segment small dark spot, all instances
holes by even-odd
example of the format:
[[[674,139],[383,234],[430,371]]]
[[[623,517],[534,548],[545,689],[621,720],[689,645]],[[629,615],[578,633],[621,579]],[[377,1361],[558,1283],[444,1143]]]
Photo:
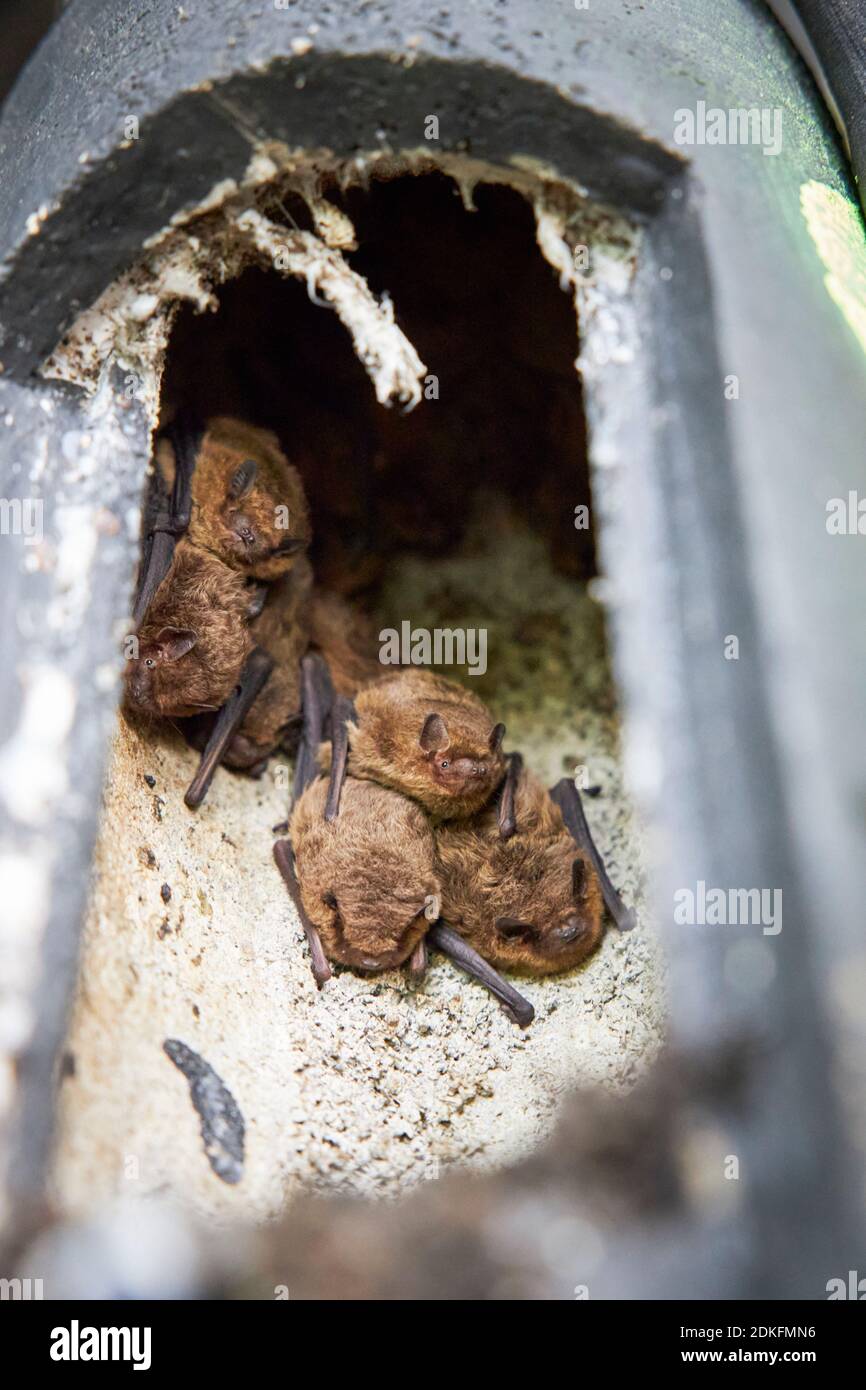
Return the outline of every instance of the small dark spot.
[[[154,816],[157,821],[161,822],[163,817],[162,815],[163,809],[166,803],[164,799],[158,796],[153,796],[153,810]]]
[[[200,966],[202,961],[202,953],[198,953],[193,959],[192,957],[191,964],[194,966]]]
[[[163,940],[171,933],[171,929],[169,925],[169,920],[166,916],[157,930],[158,939]]]
[[[61,1082],[68,1079],[74,1078],[76,1074],[76,1059],[73,1052],[68,1050],[63,1053],[60,1065],[59,1078]]]
[[[602,787],[599,785],[594,785],[584,789],[584,794],[591,797],[598,797],[602,791]]]
[[[285,820],[272,827],[272,834],[279,835],[285,834],[288,830],[288,821]]]
[[[160,894],[164,902],[167,903],[170,901],[172,893],[171,887],[167,883],[163,883],[160,890]]]
[[[200,1010],[198,1005],[194,1004],[192,1006],[192,1010],[194,1017],[198,1020],[200,1017]]]
[[[156,779],[153,775],[149,774],[144,774],[144,779],[147,785],[152,789],[156,784]]]
[[[245,1123],[236,1101],[214,1069],[192,1049],[178,1039],[167,1039],[163,1045],[165,1053],[186,1078],[189,1084],[192,1103],[201,1120],[201,1132],[205,1153],[215,1174],[228,1184],[238,1183],[243,1175]]]
[[[141,846],[138,852],[138,857],[143,866],[150,868],[156,867],[157,863],[156,857],[151,849],[145,846]]]
[[[222,842],[227,843],[234,848],[238,848],[235,843],[225,832],[221,832],[221,838]]]

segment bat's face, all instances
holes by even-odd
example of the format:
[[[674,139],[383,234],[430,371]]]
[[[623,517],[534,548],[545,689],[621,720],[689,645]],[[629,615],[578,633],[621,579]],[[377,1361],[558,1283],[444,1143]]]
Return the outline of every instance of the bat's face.
[[[232,566],[265,580],[274,579],[288,572],[298,554],[305,550],[309,542],[308,513],[299,478],[287,465],[279,474],[273,461],[245,457],[241,451],[221,444],[206,444],[197,471],[190,535]]]
[[[406,961],[439,913],[439,884],[435,873],[433,837],[423,810],[415,803],[378,785],[348,777],[344,784],[339,813],[331,823],[324,820],[327,780],[321,777],[304,791],[293,812],[290,827],[303,908],[319,935],[327,958],[367,972],[394,968]]]
[[[440,714],[432,713],[425,719],[419,738],[419,745],[425,756],[430,777],[437,791],[453,798],[455,803],[468,802],[474,807],[482,805],[491,795],[505,774],[505,760],[500,747],[505,731],[504,725],[497,723],[486,738],[475,741],[452,739],[445,721]]]
[[[480,834],[458,828],[443,831],[438,842],[443,886],[442,914],[494,967],[535,975],[547,975],[572,968],[590,954],[602,936],[602,901],[599,880],[568,834],[521,832],[506,840],[499,838],[494,815],[492,829]]]
[[[439,902],[435,892],[421,892],[423,886],[434,890],[435,884],[419,885],[418,892],[390,891],[382,881],[374,898],[360,897],[353,881],[347,880],[342,883],[335,883],[322,895],[317,923],[327,957],[357,969],[374,972],[396,968],[406,961],[428,929],[429,901]]]
[[[215,707],[204,698],[206,687],[202,680],[202,668],[195,651],[198,640],[196,632],[188,628],[164,627],[155,633],[144,628],[139,642],[137,659],[131,660],[125,676],[126,700],[130,707],[140,713],[149,715],[183,717],[190,716]]]
[[[535,854],[531,843],[511,850],[504,846],[503,857],[515,860],[495,885],[486,904],[497,965],[541,975],[566,970],[580,963],[596,946],[602,934],[602,907],[600,886],[588,860],[581,854],[575,854],[573,842],[566,838],[544,848]]]

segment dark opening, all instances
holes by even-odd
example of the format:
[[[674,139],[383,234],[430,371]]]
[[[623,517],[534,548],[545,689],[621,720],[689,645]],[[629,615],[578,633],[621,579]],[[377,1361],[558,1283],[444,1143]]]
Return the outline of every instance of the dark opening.
[[[254,268],[221,289],[217,314],[181,313],[173,332],[163,385],[163,410],[185,403],[202,414],[236,414],[273,429],[305,480],[314,526],[313,564],[319,582],[359,602],[383,624],[491,626],[489,670],[474,686],[482,696],[500,692],[510,667],[504,652],[520,646],[524,672],[545,669],[569,681],[569,698],[574,701],[573,626],[563,612],[569,593],[547,579],[585,581],[596,572],[592,530],[575,527],[575,509],[590,502],[585,426],[576,358],[579,346],[575,309],[536,244],[533,210],[519,194],[502,186],[482,185],[475,192],[476,211],[467,211],[453,182],[441,175],[374,183],[369,190],[327,191],[351,216],[360,248],[347,257],[377,295],[390,294],[397,320],[437,382],[411,413],[382,407],[338,317],[310,301],[304,283]],[[269,216],[310,226],[302,206],[293,202],[267,206]],[[592,702],[610,708],[608,681],[596,670]],[[500,573],[500,586],[485,584],[484,566]],[[601,617],[592,604],[601,649]]]

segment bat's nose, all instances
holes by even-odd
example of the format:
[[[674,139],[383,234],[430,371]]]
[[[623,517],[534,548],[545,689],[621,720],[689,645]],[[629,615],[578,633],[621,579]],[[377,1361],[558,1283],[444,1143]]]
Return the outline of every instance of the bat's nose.
[[[584,931],[584,924],[580,919],[575,916],[571,916],[567,920],[565,924],[555,929],[555,934],[562,942],[567,944],[572,942],[578,938]]]
[[[145,692],[145,682],[137,671],[130,676],[127,682],[127,688],[128,696],[134,704],[141,704],[144,698]]]

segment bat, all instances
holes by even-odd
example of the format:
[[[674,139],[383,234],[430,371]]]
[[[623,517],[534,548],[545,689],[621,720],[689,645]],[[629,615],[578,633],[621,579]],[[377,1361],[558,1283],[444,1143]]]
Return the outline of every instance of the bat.
[[[417,979],[426,969],[426,940],[487,986],[525,1027],[533,1016],[533,1008],[491,969],[468,944],[438,926],[440,895],[434,864],[434,843],[431,825],[420,804],[374,781],[336,775],[337,758],[333,758],[329,780],[320,775],[314,755],[329,722],[333,730],[345,727],[346,700],[335,696],[325,663],[319,653],[309,653],[303,661],[304,723],[288,838],[275,843],[274,856],[295,903],[310,946],[313,974],[320,988],[330,976],[329,960],[372,973],[406,964]],[[335,811],[329,821],[324,816],[329,802]]]
[[[359,779],[374,781],[418,802],[435,822],[468,817],[481,809],[506,777],[506,760],[501,748],[506,726],[495,722],[479,697],[452,681],[427,671],[407,668],[364,687],[346,716],[346,736],[334,738],[335,779],[347,774]],[[510,803],[506,798],[505,818]]]
[[[386,788],[348,778],[341,783],[339,817],[335,824],[324,821],[324,809],[329,787],[315,760],[336,698],[324,658],[312,652],[302,662],[304,724],[293,791],[297,797],[289,820],[289,838],[275,844],[275,859],[295,901],[310,945],[314,974],[320,986],[330,975],[327,959],[366,971],[391,970],[413,956],[432,919],[438,918],[438,885],[433,870],[433,834],[419,806]]]
[[[565,778],[549,794],[536,776],[520,766],[515,785],[516,833],[503,839],[495,803],[468,821],[443,823],[436,830],[437,866],[442,887],[442,918],[494,966],[532,975],[546,975],[573,968],[591,954],[604,936],[603,910],[606,905],[620,930],[630,929],[636,921],[611,884],[588,829],[577,789]]]
[[[192,505],[192,481],[196,458],[203,430],[196,418],[187,412],[180,412],[167,431],[165,445],[172,450],[174,464],[170,496],[167,502],[159,486],[160,476],[157,472],[155,505],[147,533],[133,613],[134,626],[139,627],[156,593],[170,569],[178,540],[189,528]]]
[[[353,698],[362,687],[381,676],[376,635],[371,622],[365,615],[343,598],[319,586],[314,586],[312,593],[310,611],[310,641],[313,648],[321,653],[328,667],[336,693]]]
[[[147,606],[137,634],[137,659],[129,661],[124,680],[124,704],[127,710],[149,718],[180,718],[218,710],[231,695],[253,647],[249,618],[259,599],[244,577],[182,539],[173,554],[168,571]]]
[[[220,762],[256,775],[299,717],[299,661],[308,644],[312,576],[305,552],[310,540],[309,513],[300,477],[281,452],[274,435],[229,417],[217,417],[202,425],[182,411],[162,437],[157,453],[158,477],[172,498],[167,509],[160,501],[148,534],[136,607],[140,660],[126,677],[126,706],[148,715],[196,720],[185,732],[200,747],[205,740],[201,763],[184,799],[192,809],[200,805]]]
[[[309,509],[299,472],[287,461],[273,433],[232,417],[209,418],[200,433],[189,483],[190,501],[186,532],[192,542],[233,568],[261,581],[272,581],[288,573],[300,555],[309,547],[311,537]],[[179,475],[185,476],[190,464],[187,455],[177,447],[176,433],[170,432],[160,442],[157,453],[158,466],[166,483],[175,485]]]
[[[586,820],[580,795],[573,781],[563,777],[551,790],[551,796],[561,812],[565,825],[572,837],[588,858],[599,881],[605,906],[620,931],[632,930],[638,924],[635,911],[626,907],[610,879],[601,856],[595,844]]]
[[[251,621],[251,635],[255,645],[272,659],[273,669],[269,680],[251,706],[224,751],[222,760],[228,767],[260,771],[268,758],[283,742],[289,730],[298,725],[301,718],[300,662],[310,643],[310,598],[312,587],[312,573],[306,557],[302,556],[290,572],[268,586],[265,601],[260,614]]]

